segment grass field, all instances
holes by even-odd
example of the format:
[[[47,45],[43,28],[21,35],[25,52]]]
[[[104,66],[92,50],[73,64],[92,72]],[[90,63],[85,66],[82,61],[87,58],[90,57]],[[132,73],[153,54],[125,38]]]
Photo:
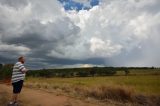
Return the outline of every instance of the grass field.
[[[134,92],[143,94],[148,95],[160,95],[160,75],[144,75],[142,76],[116,76],[98,77],[94,77],[76,78],[30,78],[32,77],[27,78],[26,83],[27,84],[35,84],[41,87],[42,86],[52,87],[56,86],[59,87],[66,86],[71,87],[71,88],[76,86],[77,87],[83,86],[90,88],[92,88],[98,86],[103,86],[101,85],[108,86],[122,86],[134,90]]]
[[[130,70],[129,74],[127,75],[126,76],[124,71],[119,71],[113,76],[105,76],[97,77],[99,76],[91,77],[79,77],[65,78],[55,77],[51,78],[39,77],[27,77],[25,83],[24,82],[26,88],[37,90],[42,90],[58,95],[64,95],[67,97],[75,98],[85,100],[89,98],[91,98],[91,103],[95,103],[95,102],[107,104],[109,103],[114,104],[120,105],[124,103],[128,106],[147,106],[145,105],[152,106],[159,106],[160,104],[160,71],[156,69],[146,70],[139,69],[141,70],[135,69],[137,70]]]
[[[160,69],[129,69],[129,75],[132,76],[138,76],[136,75],[140,76],[139,75],[145,76],[143,75],[160,75]],[[125,73],[124,71],[117,71],[116,75],[122,76],[126,74]]]
[[[129,74],[126,76],[124,71],[118,71],[116,75],[112,76],[97,77],[84,77],[64,78],[43,78],[39,77],[35,78],[31,77],[27,77],[27,79],[25,85],[26,87],[33,88],[43,89],[46,90],[50,92],[59,92],[62,94],[66,94],[70,96],[84,98],[92,98],[98,100],[107,100],[116,101],[120,103],[126,103],[126,102],[134,106],[135,105],[149,105],[158,106],[160,105],[159,100],[160,102],[160,70],[155,69],[145,70],[139,69],[141,70],[135,69],[137,70],[130,70]]]

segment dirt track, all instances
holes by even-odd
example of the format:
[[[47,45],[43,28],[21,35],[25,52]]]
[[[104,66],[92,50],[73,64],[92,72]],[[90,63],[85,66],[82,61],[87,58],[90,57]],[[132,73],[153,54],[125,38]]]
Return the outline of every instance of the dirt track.
[[[22,92],[19,97],[20,106],[98,106],[100,105],[91,103],[81,100],[65,96],[61,95],[57,95],[52,93],[50,93],[40,90],[31,89],[27,88],[23,88]],[[6,105],[9,100],[10,100],[12,91],[12,87],[9,85],[0,84],[0,96],[2,96],[4,97],[0,97],[0,99],[6,99],[2,101],[6,102],[5,103]],[[1,103],[0,105],[2,105]],[[4,106],[6,106],[5,104]]]

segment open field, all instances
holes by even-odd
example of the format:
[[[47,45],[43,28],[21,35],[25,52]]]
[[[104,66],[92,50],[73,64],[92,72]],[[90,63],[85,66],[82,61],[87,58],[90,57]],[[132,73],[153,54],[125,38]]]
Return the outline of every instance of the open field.
[[[26,86],[28,84],[34,84],[38,86],[44,85],[49,87],[52,86],[60,86],[58,87],[65,86],[71,86],[69,87],[78,86],[76,87],[85,86],[91,88],[97,86],[105,85],[106,86],[124,86],[133,89],[136,93],[140,93],[148,95],[160,95],[160,75],[147,75],[145,76],[116,76],[100,77],[96,77],[72,78],[33,78],[31,77],[27,78],[26,82]]]
[[[85,99],[86,98],[92,98],[96,100],[109,101],[107,100],[115,101],[121,103],[130,103],[131,106],[136,104],[141,105],[153,105],[157,106],[160,104],[158,104],[160,100],[160,75],[138,75],[134,76],[116,76],[96,77],[86,77],[66,78],[38,78],[28,77],[26,81],[25,86],[31,88],[36,88],[45,90],[50,92],[62,94]]]
[[[41,105],[51,106],[51,104],[54,104],[55,102],[52,103],[53,99],[56,100],[61,100],[60,98],[64,97],[64,102],[61,104],[61,102],[58,102],[55,106],[60,103],[62,106],[75,106],[90,106],[88,105],[95,106],[147,106],[145,105],[152,106],[159,106],[160,104],[160,71],[156,69],[144,70],[140,69],[140,70],[136,69],[134,70],[130,70],[129,74],[125,75],[125,71],[118,71],[115,75],[111,76],[105,76],[83,77],[74,77],[68,78],[54,77],[50,78],[42,77],[27,77],[25,83],[25,87],[23,91],[21,96],[20,103],[23,106],[28,100],[32,104],[36,104],[32,106],[37,106],[37,104]],[[0,85],[1,92],[0,99],[0,105],[7,102],[9,99],[9,95],[11,90],[11,86],[8,86]],[[45,100],[39,102],[43,97],[44,94],[47,99],[43,99]],[[50,104],[46,104],[49,102],[50,100]],[[69,103],[66,101],[70,100]],[[28,98],[28,97],[32,97],[33,98]],[[4,80],[4,82],[8,82]],[[31,100],[36,99],[33,101]]]
[[[127,70],[129,71],[128,75],[131,76],[143,75],[141,76],[149,75],[160,75],[160,69],[158,68],[156,69],[131,69]],[[122,76],[125,75],[125,71],[121,70],[122,71],[117,70],[116,75]]]

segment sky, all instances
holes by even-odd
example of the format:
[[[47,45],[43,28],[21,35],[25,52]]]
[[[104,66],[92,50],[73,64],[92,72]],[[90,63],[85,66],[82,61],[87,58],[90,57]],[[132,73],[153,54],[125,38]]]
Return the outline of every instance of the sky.
[[[147,67],[153,66],[160,67],[160,30],[160,0],[0,0],[0,63],[15,63],[19,56],[26,56],[26,66],[30,68],[44,68],[67,67],[79,67],[102,66],[124,66]]]

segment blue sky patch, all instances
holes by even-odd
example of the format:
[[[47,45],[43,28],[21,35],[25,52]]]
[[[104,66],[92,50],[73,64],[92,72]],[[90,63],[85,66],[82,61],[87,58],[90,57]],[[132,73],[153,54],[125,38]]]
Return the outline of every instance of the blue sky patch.
[[[90,5],[91,6],[86,6],[85,4],[78,2],[76,2],[72,0],[57,0],[62,3],[66,11],[67,10],[74,10],[78,11],[84,9],[84,10],[88,10],[92,8],[94,6],[98,5],[99,4],[99,0],[90,0],[88,1]]]

